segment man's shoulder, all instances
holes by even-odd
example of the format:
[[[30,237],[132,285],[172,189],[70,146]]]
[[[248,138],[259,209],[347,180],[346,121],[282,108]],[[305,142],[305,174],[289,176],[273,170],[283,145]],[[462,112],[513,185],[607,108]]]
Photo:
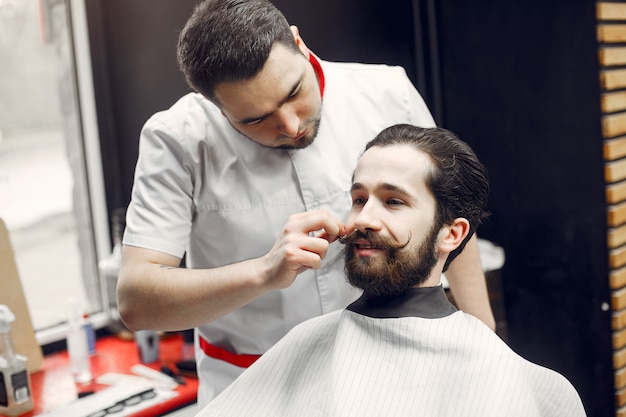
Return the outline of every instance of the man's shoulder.
[[[198,93],[188,93],[181,97],[168,108],[154,113],[146,122],[144,126],[144,135],[151,136],[160,133],[166,137],[191,139],[204,140],[208,137],[218,136],[222,136],[226,134],[232,134],[232,130],[226,119],[215,105]]]
[[[338,80],[343,84],[347,82],[355,83],[364,82],[375,82],[385,84],[389,83],[394,84],[399,82],[405,83],[409,80],[404,67],[384,64],[374,64],[350,62],[338,62],[322,61],[322,66],[325,76],[329,81]]]
[[[311,318],[296,325],[290,332],[297,333],[301,335],[305,334],[309,335],[318,331],[326,331],[330,327],[335,326],[346,310],[340,309]]]
[[[339,72],[343,71],[347,72],[366,73],[381,74],[381,75],[392,72],[397,72],[406,73],[405,69],[401,66],[397,65],[392,65],[380,63],[371,63],[349,62],[325,61],[321,60],[321,64],[324,70],[336,71]]]
[[[178,119],[186,116],[191,117],[202,114],[215,115],[219,115],[219,109],[207,99],[200,94],[193,92],[189,92],[176,100],[169,108],[158,111],[150,119],[159,119],[174,118]]]
[[[423,99],[409,78],[403,67],[382,64],[344,63],[322,61],[322,67],[324,71],[326,89],[324,95],[324,102],[329,114],[343,114],[343,121],[348,117],[358,120],[358,124],[363,124],[363,117],[367,117],[366,125],[373,126],[376,134],[383,128],[395,123],[409,123],[424,126],[434,126],[434,121]],[[347,107],[353,115],[345,114]]]

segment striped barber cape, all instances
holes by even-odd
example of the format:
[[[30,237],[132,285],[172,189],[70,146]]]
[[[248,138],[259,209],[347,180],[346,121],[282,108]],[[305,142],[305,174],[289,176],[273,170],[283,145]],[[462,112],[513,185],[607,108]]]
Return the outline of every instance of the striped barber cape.
[[[441,304],[446,312],[444,316],[416,313],[418,317],[403,313],[390,315],[380,311],[368,316],[359,308],[341,310],[312,319],[297,326],[247,370],[221,394],[200,411],[199,416],[280,416],[315,417],[319,416],[390,417],[412,416],[489,417],[577,417],[586,415],[579,395],[569,381],[557,372],[527,361],[512,350],[494,333],[479,320],[460,311],[451,312],[443,288],[433,287],[424,297],[432,302],[411,305],[433,306]]]

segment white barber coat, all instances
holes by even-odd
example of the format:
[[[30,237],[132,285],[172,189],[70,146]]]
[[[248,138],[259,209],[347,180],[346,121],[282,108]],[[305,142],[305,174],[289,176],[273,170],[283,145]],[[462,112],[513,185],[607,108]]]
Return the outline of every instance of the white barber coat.
[[[435,126],[425,103],[400,67],[322,62],[326,84],[319,134],[314,143],[306,149],[289,151],[264,148],[235,131],[216,107],[198,94],[187,94],[169,109],[150,118],[142,131],[131,204],[128,209],[124,244],[156,250],[180,257],[185,253],[188,268],[213,268],[261,256],[270,250],[290,214],[324,207],[345,221],[350,207],[349,191],[353,169],[366,143],[384,128],[396,123],[408,123],[424,126]],[[345,307],[359,295],[346,283],[343,274],[343,258],[338,244],[332,244],[320,270],[301,273],[292,286],[284,290],[270,292],[238,310],[196,330],[211,343],[236,354],[262,354],[297,324],[307,319]],[[244,369],[209,357],[196,345],[198,371],[200,380],[199,403],[204,404],[231,383]]]
[[[257,417],[265,416],[298,417],[402,417],[406,416],[439,417],[585,417],[584,408],[574,387],[560,374],[527,361],[515,353],[494,333],[479,320],[460,311],[454,313],[441,287],[420,289],[403,304],[393,306],[391,310],[409,309],[407,314],[432,315],[428,318],[404,316],[401,312],[400,318],[386,318],[385,309],[370,309],[371,317],[347,309],[310,320],[298,326],[241,375],[231,386],[197,414],[198,417],[236,416]]]

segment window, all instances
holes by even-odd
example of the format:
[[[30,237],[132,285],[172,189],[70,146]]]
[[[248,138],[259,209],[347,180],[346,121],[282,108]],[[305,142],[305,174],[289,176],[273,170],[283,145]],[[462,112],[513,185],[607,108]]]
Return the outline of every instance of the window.
[[[108,322],[107,293],[99,277],[98,262],[110,253],[109,232],[104,198],[98,140],[93,103],[87,35],[83,4],[77,0],[42,0],[38,2],[18,0],[0,0],[0,83],[0,200],[0,215],[9,230],[18,270],[39,344],[45,344],[65,337],[61,327],[67,319],[67,303],[72,296],[78,298],[85,312],[94,316],[96,327]]]

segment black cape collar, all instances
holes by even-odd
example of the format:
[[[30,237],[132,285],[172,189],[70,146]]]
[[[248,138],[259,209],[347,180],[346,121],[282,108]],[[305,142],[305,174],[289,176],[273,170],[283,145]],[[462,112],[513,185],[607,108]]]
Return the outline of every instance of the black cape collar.
[[[441,285],[434,287],[413,288],[408,293],[398,297],[378,298],[368,297],[364,295],[348,306],[347,310],[366,316],[374,318],[387,318],[416,317],[432,319],[445,317],[457,311],[456,307],[450,302],[442,286]]]

